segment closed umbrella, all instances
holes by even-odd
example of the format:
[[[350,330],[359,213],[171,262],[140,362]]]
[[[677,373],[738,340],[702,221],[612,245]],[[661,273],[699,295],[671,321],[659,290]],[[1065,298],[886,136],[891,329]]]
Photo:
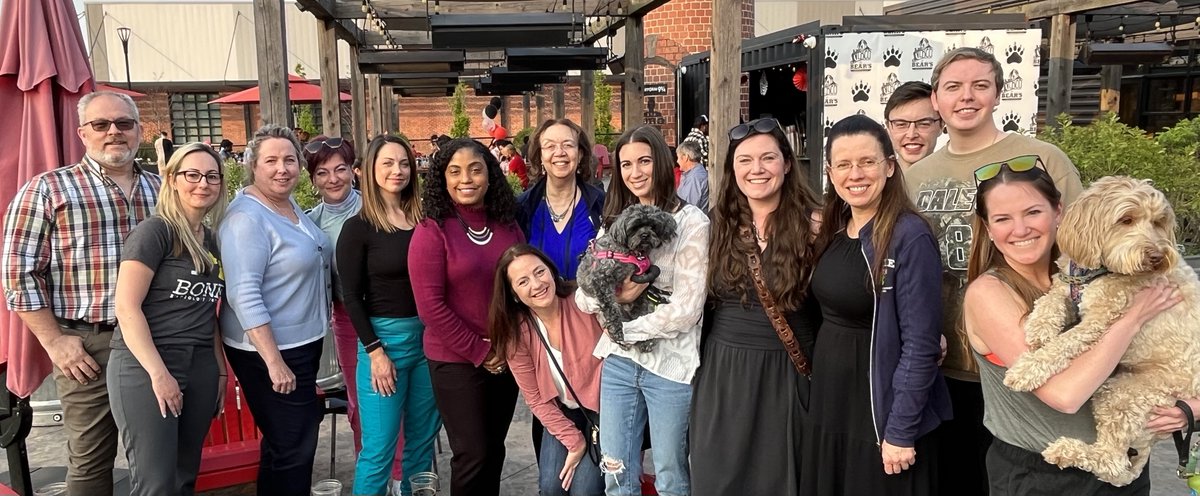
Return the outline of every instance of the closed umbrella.
[[[8,206],[21,186],[35,175],[81,159],[85,149],[75,133],[79,124],[76,106],[80,98],[93,90],[93,79],[75,9],[71,0],[8,0],[0,4],[0,114],[10,119],[13,147],[0,154],[0,205]],[[0,305],[0,363],[7,362],[7,387],[19,397],[29,397],[51,371],[52,365],[43,348],[15,314]]]

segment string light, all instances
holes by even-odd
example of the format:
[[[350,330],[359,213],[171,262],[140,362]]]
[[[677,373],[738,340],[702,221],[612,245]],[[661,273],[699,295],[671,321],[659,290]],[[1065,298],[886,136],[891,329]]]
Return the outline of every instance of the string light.
[[[1161,28],[1161,16],[1159,16],[1156,20],[1154,26],[1156,30],[1162,29]]]

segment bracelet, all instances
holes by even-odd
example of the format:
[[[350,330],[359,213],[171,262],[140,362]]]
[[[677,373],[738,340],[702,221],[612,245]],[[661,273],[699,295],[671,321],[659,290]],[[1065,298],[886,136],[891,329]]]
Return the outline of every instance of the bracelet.
[[[369,353],[375,350],[383,347],[382,340],[377,339],[371,343],[364,346],[364,351]]]

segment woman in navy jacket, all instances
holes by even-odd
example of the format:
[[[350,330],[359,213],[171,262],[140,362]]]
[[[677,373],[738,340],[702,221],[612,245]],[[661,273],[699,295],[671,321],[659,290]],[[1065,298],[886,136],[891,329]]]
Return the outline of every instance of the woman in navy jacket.
[[[850,116],[831,127],[826,148],[828,182],[823,214],[824,226],[816,244],[822,254],[812,275],[811,290],[821,305],[823,320],[812,355],[813,373],[808,428],[802,442],[801,494],[824,495],[875,494],[902,495],[936,494],[933,444],[927,435],[951,415],[946,386],[937,365],[940,352],[941,271],[940,258],[933,233],[906,196],[900,168],[896,166],[893,148],[884,128],[866,116]]]

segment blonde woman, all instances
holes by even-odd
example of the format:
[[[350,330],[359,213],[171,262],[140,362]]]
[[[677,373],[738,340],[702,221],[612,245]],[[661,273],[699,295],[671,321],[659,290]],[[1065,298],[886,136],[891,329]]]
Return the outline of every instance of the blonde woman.
[[[211,228],[221,218],[227,204],[221,160],[209,146],[192,142],[176,151],[163,170],[163,182],[155,215],[133,228],[124,245],[115,294],[117,322],[107,374],[112,413],[122,438],[131,471],[131,495],[193,494],[202,447],[211,419],[219,409],[225,366],[217,324],[217,306],[224,287],[217,243]]]
[[[393,457],[401,435],[405,441],[401,464],[405,475],[430,470],[434,455],[434,444],[440,425],[440,417],[435,404],[428,365],[422,346],[424,326],[418,317],[409,274],[407,255],[416,224],[421,217],[418,177],[415,173],[413,150],[408,142],[396,136],[382,135],[370,141],[362,165],[362,208],[359,214],[346,220],[342,228],[336,251],[345,307],[359,339],[356,376],[357,394],[361,406],[362,446],[357,459],[353,495],[384,495],[388,493],[388,474],[394,472]],[[408,481],[401,479],[392,486],[392,494],[409,494]]]

